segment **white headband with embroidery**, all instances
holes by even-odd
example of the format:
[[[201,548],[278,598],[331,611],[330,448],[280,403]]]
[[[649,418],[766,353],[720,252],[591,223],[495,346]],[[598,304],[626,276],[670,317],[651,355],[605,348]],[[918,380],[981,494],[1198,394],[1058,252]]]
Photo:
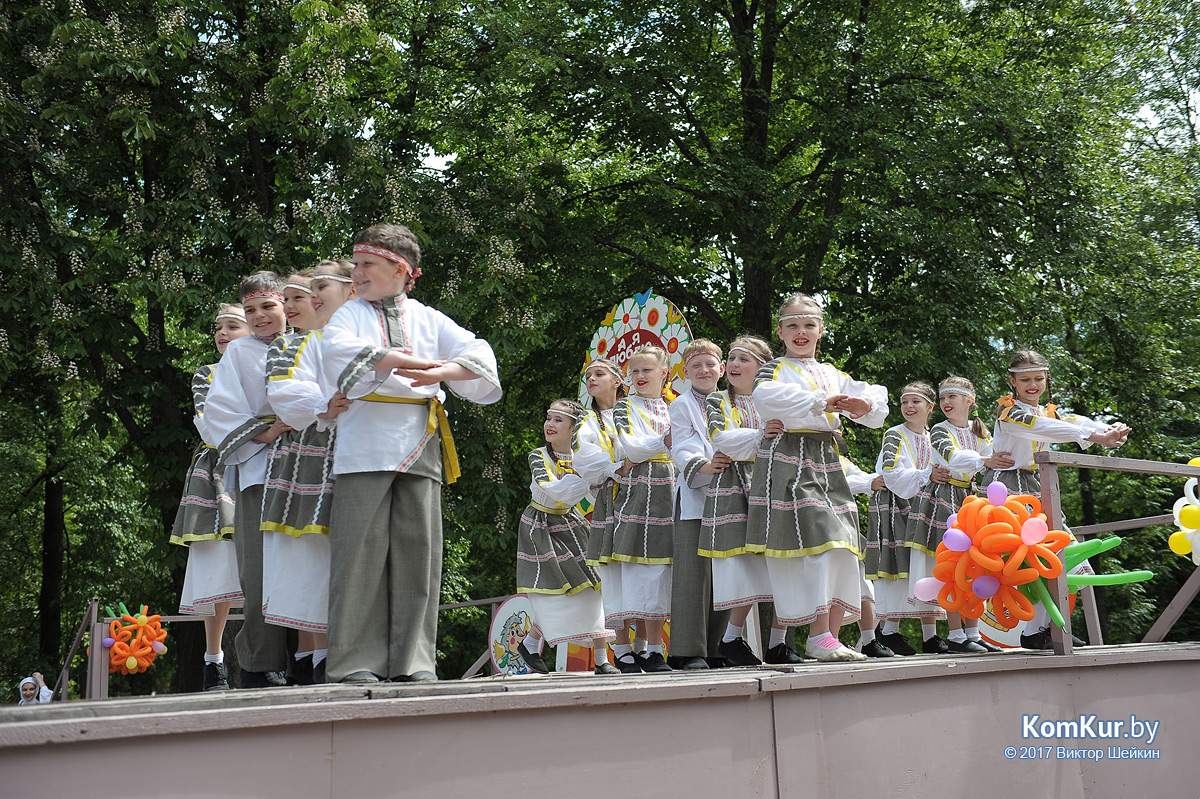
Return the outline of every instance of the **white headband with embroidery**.
[[[1010,374],[1027,373],[1031,372],[1044,371],[1049,372],[1049,366],[1029,365],[1030,366],[1011,367],[1007,370]]]
[[[950,386],[939,389],[939,397],[955,394],[973,398],[976,394],[972,391],[963,387],[953,386]]]
[[[786,320],[791,319],[800,319],[811,318],[823,321],[823,314],[819,312],[817,313],[797,313],[781,315],[779,318],[779,322],[781,323]]]
[[[289,288],[298,289],[308,293],[312,295],[313,292],[310,286],[294,282],[287,282],[283,285],[285,290]]]
[[[924,400],[928,402],[931,402],[930,398],[922,393],[914,391],[910,391],[906,392],[903,392],[900,396],[901,401],[905,396],[914,396]]]
[[[759,354],[747,348],[739,346],[732,346],[729,351],[731,355],[735,351],[741,351],[747,354],[759,362],[765,364],[766,362]]]

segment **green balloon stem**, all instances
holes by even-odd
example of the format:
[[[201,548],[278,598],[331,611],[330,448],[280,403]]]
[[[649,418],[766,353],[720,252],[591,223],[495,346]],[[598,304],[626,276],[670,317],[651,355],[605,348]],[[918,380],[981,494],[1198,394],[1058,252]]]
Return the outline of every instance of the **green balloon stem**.
[[[111,618],[116,616],[110,606],[106,606],[104,607],[107,617]]]
[[[1144,581],[1153,578],[1154,573],[1147,570],[1108,574],[1090,575],[1085,574],[1079,575],[1068,575],[1067,580],[1069,588],[1084,585],[1108,585],[1125,584]]]
[[[1044,579],[1040,578],[1032,583],[1035,587],[1038,594],[1038,598],[1042,603],[1054,623],[1061,628],[1065,626],[1063,617],[1059,610],[1055,601],[1051,596],[1047,585]]]
[[[118,606],[120,610],[123,615],[129,615],[129,612],[127,608],[124,603],[119,601]]]

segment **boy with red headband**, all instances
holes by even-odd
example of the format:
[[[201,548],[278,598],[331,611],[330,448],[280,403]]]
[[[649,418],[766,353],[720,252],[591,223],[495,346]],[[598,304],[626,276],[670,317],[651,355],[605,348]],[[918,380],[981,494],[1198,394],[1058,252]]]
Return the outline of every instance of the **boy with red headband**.
[[[383,224],[370,227],[354,237],[353,277],[358,297],[339,308],[325,328],[321,346],[325,374],[352,403],[339,419],[334,458],[337,486],[332,507],[328,674],[328,682],[435,681],[436,634],[442,558],[441,486],[443,466],[448,483],[458,478],[458,465],[438,385],[443,381],[458,397],[486,405],[500,400],[501,388],[491,347],[445,315],[407,296],[420,272],[420,247],[413,233],[402,225]]]

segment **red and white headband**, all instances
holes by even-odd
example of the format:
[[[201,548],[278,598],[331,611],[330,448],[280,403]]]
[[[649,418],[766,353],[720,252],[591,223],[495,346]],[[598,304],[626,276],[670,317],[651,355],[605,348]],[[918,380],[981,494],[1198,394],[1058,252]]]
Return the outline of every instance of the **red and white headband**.
[[[260,298],[273,299],[281,303],[285,301],[281,292],[273,291],[253,291],[241,296],[243,303],[248,300],[256,299]]]
[[[415,267],[404,257],[386,248],[371,244],[353,244],[353,253],[363,253],[375,255],[394,263],[403,263],[410,277],[410,281],[414,281],[422,275],[422,271],[419,267]]]
[[[713,353],[707,350],[697,350],[686,357],[684,363],[685,367],[693,359],[702,355],[708,355],[720,362],[720,356]]]

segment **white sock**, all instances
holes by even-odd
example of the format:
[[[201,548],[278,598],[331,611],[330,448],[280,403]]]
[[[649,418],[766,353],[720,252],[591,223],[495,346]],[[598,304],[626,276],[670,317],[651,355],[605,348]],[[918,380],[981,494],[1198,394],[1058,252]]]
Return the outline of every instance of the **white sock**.
[[[532,654],[537,654],[541,652],[543,641],[541,637],[534,632],[530,632],[523,640],[524,645],[526,650]]]
[[[1049,627],[1049,617],[1048,613],[1040,603],[1036,606],[1034,617],[1026,624],[1023,635],[1031,635]]]
[[[928,640],[936,636],[937,632],[936,622],[928,622],[922,621],[921,624],[923,640]]]
[[[787,629],[772,626],[768,646],[772,648],[785,643]]]
[[[652,654],[656,653],[662,655],[663,653],[663,646],[661,643],[657,645],[647,645],[646,650],[647,654]]]
[[[895,634],[899,632],[899,622],[895,620],[885,620],[882,626],[882,634],[887,635]]]
[[[635,635],[632,644],[632,651],[639,653],[647,651],[647,639]]]
[[[873,627],[866,629],[860,628],[860,641],[863,646],[875,640],[876,636],[876,632]]]
[[[327,648],[325,649],[314,649],[313,656],[314,666],[320,663],[326,659],[328,650]]]
[[[306,657],[314,654],[312,650],[308,651],[303,651],[305,652],[297,651],[294,655],[294,660],[298,662]]]
[[[606,644],[602,642],[593,647],[595,665],[598,666],[608,663],[607,650]]]
[[[736,625],[730,621],[727,625],[726,630],[722,638],[722,642],[728,643],[742,637],[744,625]]]
[[[968,640],[977,641],[983,640],[978,627],[967,627],[964,632]]]
[[[631,646],[628,644],[618,644],[614,643],[613,648],[615,659],[619,661],[626,655],[631,654]]]
[[[214,654],[208,653],[204,653],[204,663],[212,663],[219,664],[223,663],[223,651]]]
[[[828,649],[833,649],[841,644],[829,631],[815,636],[808,636],[807,644]]]
[[[961,629],[951,630],[948,636],[949,640],[960,643],[965,643],[968,639],[967,633]]]

